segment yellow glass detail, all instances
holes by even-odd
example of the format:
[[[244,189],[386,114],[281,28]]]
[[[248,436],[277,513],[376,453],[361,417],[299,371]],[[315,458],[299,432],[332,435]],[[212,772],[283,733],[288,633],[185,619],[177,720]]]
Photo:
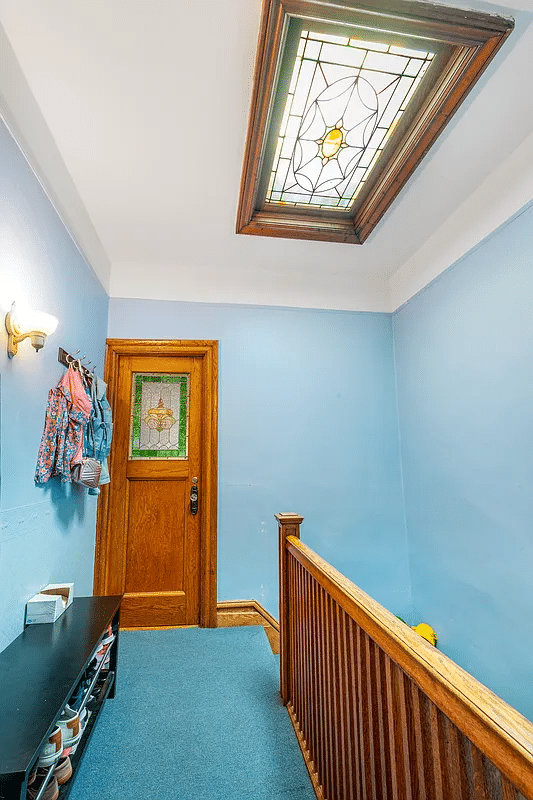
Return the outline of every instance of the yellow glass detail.
[[[337,128],[333,128],[324,138],[322,148],[322,153],[325,158],[331,158],[336,155],[343,142],[343,132]]]
[[[157,430],[159,432],[168,429],[174,425],[176,421],[173,416],[171,409],[164,407],[162,397],[160,399],[157,407],[149,409],[145,421],[149,428]]]

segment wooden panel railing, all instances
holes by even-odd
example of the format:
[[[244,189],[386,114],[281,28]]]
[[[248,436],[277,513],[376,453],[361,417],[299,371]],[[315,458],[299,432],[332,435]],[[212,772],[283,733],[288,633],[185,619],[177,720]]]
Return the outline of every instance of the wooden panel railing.
[[[533,800],[533,725],[511,707],[377,603],[299,540],[302,517],[294,514],[279,514],[280,568],[281,695],[293,723],[318,800],[523,800]]]

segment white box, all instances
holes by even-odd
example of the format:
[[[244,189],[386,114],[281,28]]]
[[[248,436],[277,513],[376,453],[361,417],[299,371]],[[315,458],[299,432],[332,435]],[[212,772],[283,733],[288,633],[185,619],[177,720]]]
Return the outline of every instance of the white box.
[[[26,625],[34,624],[54,622],[72,603],[74,592],[74,583],[67,583],[65,584],[49,584],[27,602],[26,609]]]

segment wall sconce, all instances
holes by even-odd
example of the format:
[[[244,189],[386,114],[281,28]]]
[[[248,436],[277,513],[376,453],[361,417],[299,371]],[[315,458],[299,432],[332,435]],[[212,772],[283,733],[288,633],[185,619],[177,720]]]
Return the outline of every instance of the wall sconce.
[[[19,342],[29,337],[33,346],[36,351],[40,350],[44,345],[47,336],[53,333],[57,327],[58,321],[55,317],[49,314],[41,312],[21,311],[17,310],[13,302],[11,311],[6,314],[5,324],[8,335],[8,354],[11,358],[17,354]]]

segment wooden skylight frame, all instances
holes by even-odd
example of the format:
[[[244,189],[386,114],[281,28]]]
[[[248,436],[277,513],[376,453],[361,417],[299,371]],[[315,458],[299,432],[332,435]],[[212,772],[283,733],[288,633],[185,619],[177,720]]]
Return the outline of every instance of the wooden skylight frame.
[[[351,0],[263,0],[263,7],[243,168],[236,229],[238,233],[288,238],[343,242],[361,244],[366,240],[513,28],[513,21],[499,16],[411,0],[365,0],[364,4]],[[298,19],[307,28],[337,29],[349,36],[376,40],[433,42],[437,51],[434,62],[413,98],[414,107],[409,106],[351,208],[344,210],[265,202],[267,177],[271,168],[272,141],[279,127],[280,103],[284,103],[282,85],[288,62],[283,60],[290,27]]]

